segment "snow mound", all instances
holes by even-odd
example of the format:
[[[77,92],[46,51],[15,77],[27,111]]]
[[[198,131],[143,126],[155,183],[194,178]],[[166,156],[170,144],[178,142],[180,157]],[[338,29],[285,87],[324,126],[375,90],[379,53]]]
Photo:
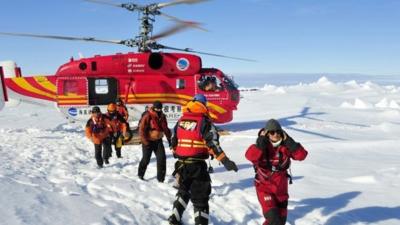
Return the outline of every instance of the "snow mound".
[[[344,102],[340,105],[340,107],[345,108],[353,108],[353,105],[350,103],[346,101]]]
[[[287,92],[284,87],[276,87],[278,86],[270,85],[266,84],[261,90],[265,91],[269,93],[278,94],[286,94]]]
[[[354,80],[352,80],[347,82],[346,81],[345,85],[352,88],[360,88],[360,85]]]
[[[373,108],[373,106],[369,103],[358,98],[356,98],[354,102],[354,108],[360,109],[364,109]]]
[[[373,108],[373,105],[368,102],[362,100],[358,98],[355,99],[353,104],[346,101],[341,104],[340,107],[345,108],[363,109],[369,109]]]
[[[261,88],[261,90],[266,91],[272,91],[276,90],[277,87],[273,85],[265,84],[263,88]]]
[[[379,102],[375,104],[375,107],[380,108],[385,108],[400,109],[400,106],[396,101],[392,100],[389,101],[387,98],[384,98],[379,101]]]
[[[387,108],[389,103],[388,104],[388,99],[386,98],[381,99],[378,103],[375,104],[376,107],[381,108]]]
[[[398,109],[400,109],[400,105],[396,102],[397,101],[391,100],[389,106],[389,108]]]
[[[287,93],[285,89],[282,87],[280,87],[276,89],[275,92],[275,93],[280,94],[286,94]]]
[[[378,85],[370,81],[368,81],[362,84],[361,85],[362,89],[367,90],[374,90],[381,89],[381,86]]]
[[[335,85],[335,84],[330,81],[327,77],[324,76],[320,78],[316,83],[317,85],[321,87],[325,87]]]
[[[346,179],[346,181],[354,183],[365,184],[373,184],[377,183],[377,182],[374,176],[357,176],[359,177],[354,177]]]

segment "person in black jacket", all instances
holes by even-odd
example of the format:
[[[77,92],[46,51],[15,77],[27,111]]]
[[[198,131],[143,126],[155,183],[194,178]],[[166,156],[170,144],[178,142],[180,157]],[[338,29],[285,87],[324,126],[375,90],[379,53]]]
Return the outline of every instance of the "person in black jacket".
[[[176,167],[174,173],[178,173],[180,177],[176,200],[173,204],[173,211],[168,220],[171,225],[178,225],[182,224],[181,219],[184,211],[189,201],[192,201],[194,209],[195,224],[208,224],[209,212],[208,200],[211,193],[211,180],[207,168],[207,164],[205,161],[209,156],[210,148],[217,160],[221,161],[225,168],[229,171],[238,171],[236,164],[227,157],[219,144],[219,136],[216,129],[208,115],[208,110],[206,106],[207,101],[204,95],[195,95],[193,100],[188,103],[186,107],[186,111],[177,123],[174,129],[174,133],[172,139],[172,147],[174,152],[174,156],[179,159],[175,166]]]

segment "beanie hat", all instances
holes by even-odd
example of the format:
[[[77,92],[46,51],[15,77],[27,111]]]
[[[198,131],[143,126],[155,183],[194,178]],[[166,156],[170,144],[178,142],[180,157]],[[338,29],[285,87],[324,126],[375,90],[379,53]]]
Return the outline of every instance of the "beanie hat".
[[[269,131],[282,131],[282,128],[278,121],[274,119],[269,119],[271,120],[268,120],[266,124],[264,129],[268,132]]]
[[[91,111],[93,113],[100,113],[101,112],[99,107],[98,106],[94,106]]]
[[[159,101],[157,100],[153,102],[153,108],[160,109],[162,109],[162,103]]]
[[[203,105],[207,105],[207,98],[202,94],[197,94],[193,97],[193,101],[197,101],[202,103]]]

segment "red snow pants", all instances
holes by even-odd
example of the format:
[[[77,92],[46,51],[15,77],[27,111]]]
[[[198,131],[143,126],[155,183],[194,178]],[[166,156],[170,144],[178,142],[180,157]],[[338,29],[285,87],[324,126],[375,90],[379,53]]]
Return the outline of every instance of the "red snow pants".
[[[255,186],[257,194],[258,199],[262,208],[262,211],[265,218],[263,225],[285,225],[288,212],[287,210],[288,202],[288,183],[287,179],[286,172],[284,176],[278,176],[273,179],[269,182],[261,182],[258,180],[255,181]]]

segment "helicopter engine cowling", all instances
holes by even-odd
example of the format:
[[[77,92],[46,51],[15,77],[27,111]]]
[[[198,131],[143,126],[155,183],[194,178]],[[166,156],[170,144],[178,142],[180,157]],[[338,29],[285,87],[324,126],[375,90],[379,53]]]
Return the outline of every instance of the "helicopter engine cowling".
[[[198,73],[202,67],[201,58],[195,55],[183,53],[162,53],[156,52],[152,53],[129,53],[125,54],[117,53],[116,55],[106,56],[101,56],[97,55],[91,58],[86,58],[77,60],[71,59],[71,61],[61,66],[56,73],[57,76],[82,76],[101,75],[106,74],[107,76],[124,75],[130,76],[133,75],[160,74],[184,76]]]

